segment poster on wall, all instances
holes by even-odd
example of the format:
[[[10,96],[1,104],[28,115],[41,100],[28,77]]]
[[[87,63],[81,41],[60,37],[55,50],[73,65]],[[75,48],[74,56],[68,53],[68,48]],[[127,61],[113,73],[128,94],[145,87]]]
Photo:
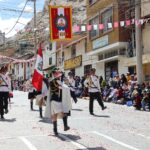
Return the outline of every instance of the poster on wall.
[[[49,5],[49,13],[50,29],[50,35],[51,41],[56,41],[71,40],[72,38],[72,7],[70,6],[53,6]]]

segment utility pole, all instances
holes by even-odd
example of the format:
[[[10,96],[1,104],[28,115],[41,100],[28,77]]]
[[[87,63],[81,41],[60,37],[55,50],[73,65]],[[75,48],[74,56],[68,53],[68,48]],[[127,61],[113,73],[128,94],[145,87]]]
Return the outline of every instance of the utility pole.
[[[143,82],[143,68],[142,57],[143,53],[142,46],[142,34],[140,21],[141,13],[141,0],[135,0],[135,26],[136,42],[136,54],[137,68],[136,66],[137,72],[137,78],[138,84],[142,84]]]

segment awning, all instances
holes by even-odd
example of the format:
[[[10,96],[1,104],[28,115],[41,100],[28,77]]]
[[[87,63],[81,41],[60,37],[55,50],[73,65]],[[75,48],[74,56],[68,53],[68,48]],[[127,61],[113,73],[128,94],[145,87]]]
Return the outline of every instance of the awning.
[[[87,53],[88,56],[96,55],[102,53],[108,52],[109,51],[121,49],[125,48],[126,50],[127,46],[127,42],[116,42],[118,43],[111,44],[107,46],[94,50],[90,51],[92,52]]]
[[[127,58],[127,60],[126,63],[127,61],[126,66],[136,66],[137,64],[136,57],[130,57],[132,58]],[[143,60],[143,64],[145,64],[150,63],[150,54],[144,54],[142,58]]]
[[[95,62],[94,64],[105,62],[109,62],[115,60],[119,60],[121,58],[125,58],[122,56],[119,55],[112,57],[101,60]]]

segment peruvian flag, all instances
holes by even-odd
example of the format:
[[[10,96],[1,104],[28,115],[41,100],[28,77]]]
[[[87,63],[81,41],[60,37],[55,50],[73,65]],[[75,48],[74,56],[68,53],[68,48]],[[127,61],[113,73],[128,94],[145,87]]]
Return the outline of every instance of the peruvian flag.
[[[43,56],[42,52],[41,43],[38,50],[38,52],[36,62],[33,76],[32,81],[32,83],[34,87],[37,91],[41,91],[42,89],[43,75],[43,69],[42,71],[43,63]]]
[[[50,25],[50,29],[51,41],[68,40],[70,40],[72,37],[72,8],[69,6],[49,6]]]

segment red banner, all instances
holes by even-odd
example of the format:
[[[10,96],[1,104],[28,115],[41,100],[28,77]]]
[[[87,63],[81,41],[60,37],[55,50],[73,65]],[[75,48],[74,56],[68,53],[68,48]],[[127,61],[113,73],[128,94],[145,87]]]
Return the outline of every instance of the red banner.
[[[69,6],[49,6],[50,25],[50,29],[51,41],[57,41],[70,40],[72,37],[72,8]]]

